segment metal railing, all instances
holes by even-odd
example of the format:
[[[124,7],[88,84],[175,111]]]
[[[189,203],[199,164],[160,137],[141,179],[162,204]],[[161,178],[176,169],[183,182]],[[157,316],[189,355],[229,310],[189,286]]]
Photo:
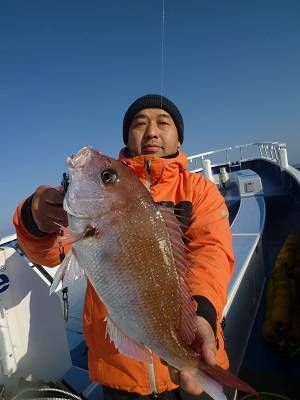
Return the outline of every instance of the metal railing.
[[[211,166],[211,167],[223,165],[241,165],[241,162],[257,158],[267,159],[280,165],[281,167],[284,161],[287,163],[287,155],[283,161],[282,159],[284,153],[286,156],[286,144],[277,142],[262,142],[256,143],[244,144],[202,153],[188,157],[189,163],[189,168],[190,172],[198,172],[203,170],[203,160],[211,160]],[[217,159],[213,161],[211,158],[216,158],[217,155]]]
[[[223,153],[225,154],[225,158],[224,162],[221,163],[228,164],[229,160],[229,153],[232,148],[233,147],[229,147],[227,148],[219,149],[212,151],[202,153],[188,157],[189,163],[193,165],[193,168],[191,172],[195,172],[199,171],[203,169],[203,160],[210,158],[206,156],[209,156],[214,155],[219,153]],[[211,165],[214,166],[214,165],[215,164]]]

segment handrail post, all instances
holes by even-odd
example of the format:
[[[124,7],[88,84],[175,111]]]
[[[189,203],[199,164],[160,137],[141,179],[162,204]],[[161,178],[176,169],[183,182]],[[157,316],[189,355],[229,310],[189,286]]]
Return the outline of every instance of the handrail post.
[[[207,178],[213,182],[214,182],[213,177],[212,171],[211,162],[209,159],[203,159],[202,161],[204,177],[205,175]]]
[[[229,163],[228,153],[228,149],[226,149],[225,152],[225,157],[226,163]]]
[[[280,166],[281,170],[287,169],[289,165],[288,162],[287,152],[286,148],[280,148],[279,146],[279,158]]]
[[[279,151],[277,145],[275,148],[275,158],[278,163],[279,161]]]

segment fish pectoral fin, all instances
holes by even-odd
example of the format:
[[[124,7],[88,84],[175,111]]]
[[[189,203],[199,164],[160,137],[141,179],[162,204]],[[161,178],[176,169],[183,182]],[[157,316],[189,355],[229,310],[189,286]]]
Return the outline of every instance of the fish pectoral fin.
[[[116,324],[112,320],[109,315],[105,318],[106,324],[106,336],[109,335],[110,339],[114,344],[117,350],[121,353],[125,355],[138,361],[145,362],[152,362],[152,358],[151,353],[144,345],[136,342],[130,338],[120,330]]]
[[[59,268],[54,277],[53,282],[50,289],[50,294],[57,291],[60,282],[62,281],[62,286],[64,287],[68,286],[73,283],[80,278],[85,275],[84,271],[80,265],[75,255],[73,250],[70,250],[61,264]]]

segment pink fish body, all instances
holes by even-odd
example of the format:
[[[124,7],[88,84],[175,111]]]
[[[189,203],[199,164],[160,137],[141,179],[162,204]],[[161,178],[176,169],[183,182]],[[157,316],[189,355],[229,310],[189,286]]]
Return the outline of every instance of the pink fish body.
[[[254,393],[253,389],[219,367],[210,367],[201,362],[199,355],[190,346],[195,339],[196,323],[195,308],[185,280],[188,261],[178,221],[172,211],[157,206],[147,190],[138,179],[122,162],[106,157],[90,147],[84,147],[73,157],[68,159],[69,186],[64,203],[64,207],[68,214],[70,228],[74,241],[72,250],[68,255],[54,281],[53,291],[61,279],[72,280],[66,276],[81,267],[108,311],[107,322],[107,333],[120,352],[139,361],[151,362],[153,351],[169,364],[179,370],[188,369],[194,374],[205,391],[216,400],[226,399],[221,386],[215,379],[224,384]]]

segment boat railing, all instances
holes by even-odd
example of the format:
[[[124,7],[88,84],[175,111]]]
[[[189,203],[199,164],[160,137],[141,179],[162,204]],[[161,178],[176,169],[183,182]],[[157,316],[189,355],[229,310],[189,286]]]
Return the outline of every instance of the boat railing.
[[[252,159],[259,158],[271,161],[279,165],[283,169],[288,168],[288,162],[286,144],[278,142],[261,142],[257,143],[253,143],[237,145],[238,146],[224,148],[195,155],[188,157],[189,163],[189,168],[190,172],[198,172],[203,171],[206,176],[211,177],[211,168],[217,166],[241,166],[241,163]]]

